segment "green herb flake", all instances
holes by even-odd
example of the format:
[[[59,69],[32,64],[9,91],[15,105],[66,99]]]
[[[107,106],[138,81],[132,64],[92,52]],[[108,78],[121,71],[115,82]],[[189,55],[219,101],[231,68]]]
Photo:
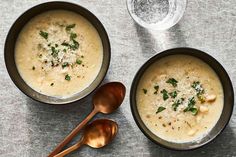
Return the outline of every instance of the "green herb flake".
[[[155,91],[154,94],[157,94],[159,89],[159,85],[155,85],[154,87]]]
[[[157,85],[155,85],[154,88],[157,92],[159,90],[159,86]]]
[[[193,96],[190,100],[189,98],[188,107],[184,109],[184,113],[185,112],[189,111],[192,112],[193,115],[196,115],[198,113],[198,109],[195,107],[194,106],[196,102],[194,97]]]
[[[171,92],[168,94],[172,97],[170,98],[175,98],[177,95],[178,94],[177,91],[173,91],[175,92]]]
[[[76,38],[77,38],[77,34],[75,33],[71,33],[70,35],[70,39],[73,40]]]
[[[66,52],[68,50],[64,49],[63,48],[63,52]]]
[[[173,110],[176,111],[177,111],[178,106],[182,104],[184,100],[182,97],[180,100],[175,101],[172,105]]]
[[[197,94],[204,94],[204,88],[203,90],[202,86],[199,81],[194,81],[192,85],[190,86],[196,90]]]
[[[33,65],[32,70],[35,70],[35,66],[34,67]]]
[[[55,47],[58,47],[58,44],[55,44]]]
[[[68,47],[73,50],[75,50],[79,48],[79,43],[75,40],[73,38],[72,42],[73,40],[73,44],[69,44],[69,43],[64,41],[61,45]]]
[[[75,24],[70,24],[72,25],[67,25],[65,29],[67,30],[65,31],[69,31],[77,25]]]
[[[51,55],[55,58],[58,56],[58,52],[60,52],[54,48],[56,47],[51,47],[51,51],[52,51]]]
[[[147,94],[147,89],[144,88],[142,89],[144,94]]]
[[[64,46],[69,47],[70,46],[69,43],[68,43],[64,41],[61,45]]]
[[[41,36],[45,39],[47,40],[48,38],[48,33],[43,31],[40,31],[39,34]]]
[[[195,108],[190,108],[189,111],[193,113],[191,114],[195,115],[193,116],[197,115],[198,111],[198,109],[194,107]]]
[[[206,98],[205,97],[204,95],[205,91],[199,81],[194,81],[192,85],[190,86],[195,89],[197,93],[197,97],[200,102],[203,103],[204,103]]]
[[[75,40],[73,38],[72,42],[73,40],[73,44],[71,45],[70,46],[71,49],[74,50],[78,49],[79,47],[79,43]]]
[[[62,65],[62,68],[64,68],[70,65],[69,64],[68,62],[64,62]]]
[[[156,114],[157,114],[165,110],[166,108],[162,106],[158,107],[158,108],[156,112]]]
[[[173,78],[170,78],[165,82],[168,83],[172,84],[173,87],[177,87],[177,85],[178,81]]]
[[[77,58],[76,63],[80,65],[81,63],[82,65],[82,60],[78,59]]]
[[[70,81],[71,79],[71,78],[68,74],[65,76],[65,80]]]
[[[168,99],[169,98],[168,93],[164,88],[161,92],[163,95],[163,99],[164,101]]]

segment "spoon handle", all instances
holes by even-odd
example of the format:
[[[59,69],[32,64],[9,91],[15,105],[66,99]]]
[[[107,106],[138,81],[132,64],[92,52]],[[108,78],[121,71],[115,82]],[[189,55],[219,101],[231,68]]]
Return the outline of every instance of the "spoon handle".
[[[68,148],[56,155],[53,157],[63,157],[73,151],[77,149],[83,145],[83,140],[82,138],[79,142]]]
[[[65,145],[69,143],[77,134],[86,124],[86,122],[87,124],[89,120],[92,119],[93,116],[98,112],[96,108],[94,108],[92,112],[76,127],[61,143],[48,155],[48,157],[52,157],[59,153]]]

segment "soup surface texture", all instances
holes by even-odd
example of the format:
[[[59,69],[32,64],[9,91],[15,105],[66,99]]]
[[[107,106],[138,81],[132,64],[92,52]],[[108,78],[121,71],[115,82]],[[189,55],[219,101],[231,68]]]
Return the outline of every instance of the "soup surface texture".
[[[81,91],[91,84],[98,74],[102,64],[103,54],[103,46],[99,35],[97,31],[90,22],[80,15],[73,12],[61,10],[56,10],[43,13],[30,20],[23,28],[17,40],[15,50],[15,59],[18,70],[21,76],[28,85],[35,90],[41,93],[49,96],[64,97],[70,96]]]
[[[182,143],[200,140],[202,138],[213,128],[219,119],[223,108],[223,91],[221,83],[217,75],[211,67],[198,58],[186,55],[172,55],[161,59],[152,64],[144,73],[138,85],[136,98],[138,110],[142,120],[149,130],[160,138],[173,142]]]

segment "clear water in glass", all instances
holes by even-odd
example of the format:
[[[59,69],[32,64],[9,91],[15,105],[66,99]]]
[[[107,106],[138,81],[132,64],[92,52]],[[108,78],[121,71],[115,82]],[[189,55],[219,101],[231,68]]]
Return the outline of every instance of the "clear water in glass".
[[[146,28],[157,30],[165,30],[171,27],[177,23],[180,20],[184,13],[186,6],[187,0],[127,0],[127,6],[130,14],[133,19],[140,25]]]

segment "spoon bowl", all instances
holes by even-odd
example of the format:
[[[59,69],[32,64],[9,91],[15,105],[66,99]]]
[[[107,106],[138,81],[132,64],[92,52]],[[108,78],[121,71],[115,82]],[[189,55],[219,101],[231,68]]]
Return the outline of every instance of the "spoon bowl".
[[[117,123],[111,120],[107,119],[100,119],[94,121],[85,127],[84,132],[80,141],[74,145],[70,147],[56,155],[53,157],[62,157],[77,149],[83,145],[87,145],[93,148],[100,148],[105,146],[111,142],[114,138],[116,135],[118,131],[118,127]]]
[[[93,97],[93,102],[94,106],[98,111],[99,112],[106,114],[112,113],[115,110],[120,106],[125,96],[125,91],[126,91],[125,87],[122,83],[118,82],[111,82],[102,86],[98,89]]]
[[[84,143],[93,148],[99,148],[103,147],[109,143],[115,136],[116,135],[118,130],[118,126],[117,123],[111,120],[105,119],[100,119],[93,122],[85,128],[84,135]]]

